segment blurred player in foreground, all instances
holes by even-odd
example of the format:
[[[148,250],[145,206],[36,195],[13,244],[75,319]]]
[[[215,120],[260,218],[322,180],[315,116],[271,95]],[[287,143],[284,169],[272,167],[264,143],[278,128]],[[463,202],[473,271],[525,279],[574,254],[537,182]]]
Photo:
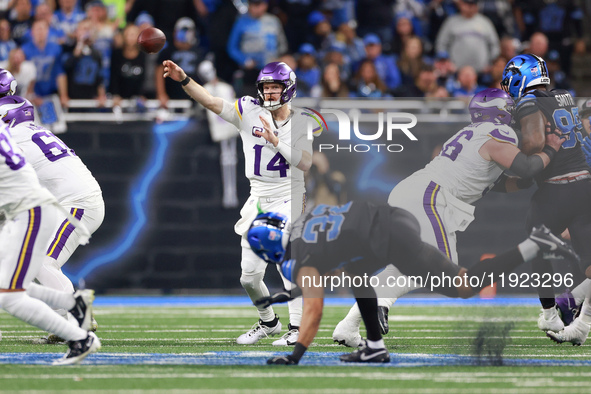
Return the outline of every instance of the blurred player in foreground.
[[[0,306],[10,314],[29,324],[68,340],[69,352],[62,358],[53,363],[59,365],[74,364],[100,349],[100,342],[94,333],[89,332],[93,295],[91,290],[79,291],[73,294],[69,292],[61,292],[31,283],[38,273],[46,254],[47,248],[54,234],[54,224],[62,215],[63,210],[51,193],[41,186],[33,168],[26,160],[22,151],[12,138],[7,125],[0,123],[0,204],[0,211],[6,215],[6,221],[0,233]],[[79,326],[75,326],[62,318],[50,308],[69,310],[76,319]],[[70,215],[69,219],[82,234],[80,243],[86,243],[90,235],[81,223]]]
[[[310,168],[312,161],[312,140],[307,134],[309,121],[314,122],[314,136],[322,133],[322,124],[311,111],[290,107],[289,103],[296,95],[296,76],[289,66],[281,62],[268,63],[260,72],[257,81],[258,99],[246,95],[233,104],[219,97],[215,97],[193,80],[174,62],[166,60],[164,64],[164,76],[180,82],[188,94],[199,103],[239,129],[245,157],[245,172],[251,186],[251,194],[241,210],[241,219],[235,224],[235,232],[242,237],[241,284],[253,302],[270,294],[263,280],[267,264],[252,251],[246,238],[248,228],[257,214],[257,206],[259,202],[265,210],[279,212],[295,220],[303,212],[305,199],[304,172]],[[266,337],[280,334],[282,325],[271,306],[257,308],[260,320],[246,333],[237,338],[237,344],[253,344]],[[288,303],[290,318],[289,331],[280,339],[272,345],[294,345],[298,337],[301,318],[302,300],[298,298]],[[292,284],[283,278],[286,289]]]
[[[474,203],[490,191],[511,192],[530,187],[534,176],[547,166],[564,141],[559,134],[547,131],[544,151],[528,157],[519,151],[517,135],[511,127],[513,101],[509,95],[500,89],[489,88],[475,95],[468,105],[472,123],[463,128],[446,141],[439,155],[422,169],[414,173],[395,186],[388,199],[388,205],[405,209],[412,213],[420,223],[421,239],[436,247],[457,265],[458,261],[456,247],[456,232],[465,230],[474,219]],[[359,331],[362,316],[355,304],[348,314],[334,329],[333,338],[338,343],[353,347],[358,346],[361,342]],[[411,281],[406,281],[407,287],[377,289],[379,318],[383,335],[388,332],[388,310],[398,298],[417,288]],[[377,277],[401,276],[400,272],[390,264]],[[509,177],[503,173],[507,168],[519,177]]]
[[[300,335],[292,354],[270,358],[267,364],[297,364],[314,339],[321,321],[324,293],[323,277],[328,274],[347,275],[360,278],[366,277],[389,264],[394,264],[403,274],[424,280],[433,290],[446,296],[468,298],[498,279],[498,275],[512,270],[519,265],[536,257],[539,253],[551,250],[557,254],[576,259],[576,254],[563,242],[542,226],[533,230],[528,238],[516,247],[497,257],[479,262],[468,269],[456,265],[435,247],[423,241],[420,235],[419,222],[411,213],[403,209],[386,206],[378,206],[364,202],[350,202],[341,206],[320,205],[292,225],[290,238],[287,217],[279,213],[262,213],[254,220],[248,233],[248,239],[253,250],[268,262],[279,264],[284,275],[299,286],[305,299]],[[378,321],[376,296],[372,287],[366,284],[352,288],[367,330],[367,341],[361,348],[340,358],[343,362],[390,362],[390,357],[381,335]],[[450,278],[436,286],[433,281],[433,277]],[[272,296],[261,302],[279,301],[280,297]]]
[[[49,130],[34,123],[34,107],[28,100],[18,96],[8,95],[0,99],[0,119],[9,126],[9,130],[13,138],[24,152],[25,157],[35,170],[42,186],[48,189],[64,209],[81,222],[92,235],[103,222],[105,211],[101,188],[91,173],[74,151]],[[81,232],[75,228],[64,215],[56,219],[54,234],[36,278],[42,285],[60,291],[74,293],[73,284],[60,268],[68,261],[80,243]],[[47,339],[48,343],[62,342],[61,338],[51,335]],[[68,310],[60,309],[56,311],[63,317],[68,319]],[[92,330],[96,331],[97,325],[93,317]]]

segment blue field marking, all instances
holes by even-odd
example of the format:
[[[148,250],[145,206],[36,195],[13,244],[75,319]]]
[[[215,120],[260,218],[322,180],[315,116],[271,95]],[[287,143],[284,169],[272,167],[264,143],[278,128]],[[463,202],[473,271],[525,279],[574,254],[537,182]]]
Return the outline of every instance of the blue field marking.
[[[222,296],[212,295],[210,296],[97,296],[94,305],[100,307],[123,307],[127,306],[142,307],[158,307],[171,306],[184,307],[189,306],[200,307],[223,306],[253,306],[248,296]],[[499,297],[492,299],[481,299],[477,298],[465,299],[425,297],[409,297],[400,299],[396,302],[396,306],[455,306],[459,307],[474,306],[539,306],[539,301],[535,295],[527,297]],[[325,304],[331,306],[351,306],[355,301],[352,297],[326,298]]]
[[[83,365],[183,365],[234,366],[242,365],[259,366],[266,365],[266,360],[270,357],[285,354],[285,352],[263,352],[249,351],[243,352],[224,351],[195,354],[122,353],[99,353],[91,355],[84,360]],[[344,363],[339,360],[340,352],[310,352],[305,355],[299,364],[306,366],[341,366],[388,367],[398,368],[405,367],[458,366],[469,366],[480,365],[477,358],[471,356],[448,354],[417,354],[391,353],[391,362],[386,364],[352,363]],[[60,358],[62,354],[52,353],[0,353],[0,364],[49,365],[54,361]],[[508,366],[591,366],[591,360],[535,359],[506,358],[503,365]]]

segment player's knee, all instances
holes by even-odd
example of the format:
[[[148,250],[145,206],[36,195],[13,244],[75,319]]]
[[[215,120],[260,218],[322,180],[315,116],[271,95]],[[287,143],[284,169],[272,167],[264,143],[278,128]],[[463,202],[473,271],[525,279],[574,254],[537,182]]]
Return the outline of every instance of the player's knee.
[[[253,289],[258,288],[262,280],[262,275],[258,274],[253,274],[243,273],[240,278],[240,282],[243,288],[248,289]]]

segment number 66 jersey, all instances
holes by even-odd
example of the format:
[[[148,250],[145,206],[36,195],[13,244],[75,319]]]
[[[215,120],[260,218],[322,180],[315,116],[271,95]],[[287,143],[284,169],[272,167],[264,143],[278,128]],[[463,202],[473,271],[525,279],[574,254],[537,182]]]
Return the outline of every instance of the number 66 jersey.
[[[31,163],[36,172],[41,184],[53,194],[62,206],[67,206],[75,202],[94,195],[100,196],[102,193],[99,185],[91,173],[74,151],[50,131],[31,122],[23,122],[9,128],[10,134],[24,152],[28,162]]]

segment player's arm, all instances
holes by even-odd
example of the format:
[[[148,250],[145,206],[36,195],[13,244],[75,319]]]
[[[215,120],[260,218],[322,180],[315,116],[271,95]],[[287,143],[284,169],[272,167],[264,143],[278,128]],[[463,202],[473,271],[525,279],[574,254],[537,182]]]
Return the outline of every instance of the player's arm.
[[[528,156],[521,152],[516,146],[509,143],[491,139],[482,145],[479,151],[480,155],[486,160],[493,161],[503,168],[511,171],[521,178],[526,179],[531,179],[545,168],[550,162],[564,141],[564,138],[555,132],[550,132],[545,134],[544,145],[541,152]]]
[[[311,150],[303,149],[299,146],[291,146],[277,137],[271,128],[270,124],[264,117],[260,116],[260,119],[263,124],[263,131],[259,131],[255,130],[255,134],[263,137],[264,139],[273,144],[275,148],[286,160],[289,164],[294,165],[299,169],[306,172],[311,166],[312,162],[312,155]]]
[[[521,150],[525,155],[529,156],[535,153],[541,152],[544,147],[545,143],[544,131],[546,127],[546,120],[541,111],[537,111],[525,116],[521,119],[520,123],[522,135],[522,146]]]
[[[169,77],[174,80],[181,83],[185,92],[201,105],[219,115],[220,115],[224,107],[224,100],[218,97],[215,97],[208,92],[205,88],[187,76],[183,69],[173,62],[169,60],[165,60],[163,63],[164,69],[164,78]],[[226,103],[231,107],[231,103]]]
[[[322,283],[322,277],[316,268],[306,266],[299,269],[297,282],[302,291],[304,299],[304,303],[302,315],[302,319],[299,330],[300,334],[293,351],[291,355],[273,357],[267,361],[267,364],[279,364],[284,365],[297,364],[317,334],[320,324],[322,316],[324,296],[324,287],[313,285]]]

